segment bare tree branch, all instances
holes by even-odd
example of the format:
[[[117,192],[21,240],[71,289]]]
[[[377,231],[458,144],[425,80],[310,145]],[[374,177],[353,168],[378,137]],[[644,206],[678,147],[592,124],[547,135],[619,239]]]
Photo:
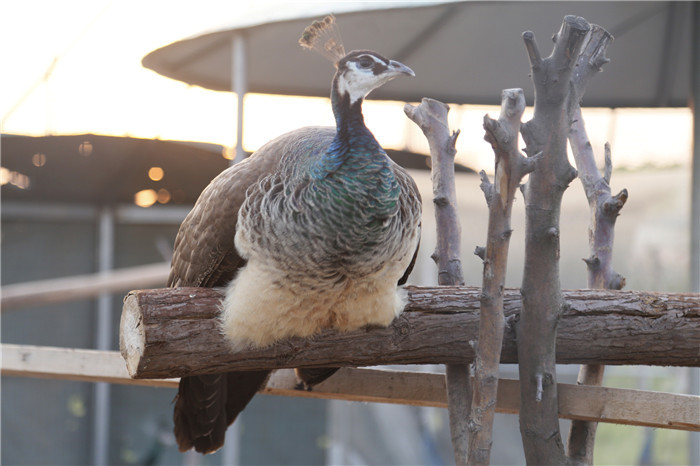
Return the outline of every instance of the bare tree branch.
[[[437,228],[437,245],[433,258],[438,266],[438,284],[443,285],[463,285],[464,281],[460,257],[461,231],[457,214],[454,169],[455,146],[459,131],[450,134],[447,119],[449,108],[446,104],[432,99],[424,98],[418,107],[406,105],[404,109],[407,116],[421,128],[428,140],[432,162],[433,197]],[[455,461],[457,465],[467,464],[468,432],[468,422],[471,397],[471,382],[469,365],[447,364],[446,375],[448,402],[448,410]]]
[[[614,197],[611,193],[610,184],[612,165],[609,143],[605,147],[605,171],[601,174],[596,165],[593,149],[587,136],[580,105],[576,103],[569,135],[569,140],[579,174],[590,207],[589,242],[590,256],[584,260],[588,269],[588,288],[621,290],[626,280],[612,269],[612,257],[614,238],[614,225],[619,212],[628,197],[626,189]],[[591,30],[585,47],[578,59],[578,65],[572,80],[576,94],[581,99],[590,78],[602,70],[602,66],[609,61],[605,56],[607,48],[614,38],[600,26],[591,25]],[[589,465],[593,463],[593,455],[597,422],[577,420],[572,422],[567,443],[567,454],[574,464]],[[604,373],[604,365],[583,365],[580,369],[577,382],[581,384],[594,385],[602,385]]]
[[[522,127],[521,131],[527,146],[528,156],[542,152],[542,159],[525,186],[526,224],[525,267],[522,285],[523,307],[517,333],[521,394],[520,427],[527,464],[565,464],[567,460],[562,442],[557,415],[558,404],[555,361],[557,326],[564,303],[560,289],[559,268],[559,223],[562,197],[565,190],[577,174],[567,159],[567,140],[572,99],[570,80],[577,60],[590,26],[582,17],[566,16],[559,31],[555,36],[553,51],[549,57],[542,59],[532,32],[525,32],[523,36],[530,60],[535,91],[534,117]]]
[[[523,176],[533,170],[535,158],[527,159],[518,151],[518,137],[525,101],[522,89],[503,90],[500,116],[498,120],[484,116],[485,140],[491,144],[495,154],[495,182],[491,184],[485,172],[481,173],[481,184],[489,209],[487,244],[483,256],[484,264],[478,344],[474,366],[475,372],[469,427],[470,432],[468,465],[489,465],[493,425],[498,387],[498,376],[504,330],[503,297],[511,231],[510,220],[515,193]]]

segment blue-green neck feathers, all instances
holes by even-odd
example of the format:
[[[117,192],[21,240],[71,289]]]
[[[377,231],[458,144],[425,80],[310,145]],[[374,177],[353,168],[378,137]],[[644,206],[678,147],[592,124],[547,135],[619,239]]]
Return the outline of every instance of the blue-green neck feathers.
[[[350,171],[355,171],[359,169],[366,169],[373,171],[381,167],[371,167],[377,163],[382,164],[385,160],[385,153],[370,131],[365,125],[362,113],[362,99],[358,99],[355,103],[351,105],[349,94],[339,96],[335,88],[332,94],[332,102],[333,110],[336,121],[336,136],[332,142],[326,154],[312,166],[311,171],[312,178],[319,180],[339,171],[343,168]]]
[[[316,195],[325,198],[333,204],[328,206],[338,213],[344,212],[367,226],[381,227],[382,222],[396,213],[400,188],[394,174],[391,161],[364,123],[362,112],[362,98],[351,104],[348,94],[340,95],[334,85],[332,96],[332,102],[336,123],[336,134],[327,151],[320,157],[311,163],[310,174]],[[359,220],[358,215],[365,218]]]

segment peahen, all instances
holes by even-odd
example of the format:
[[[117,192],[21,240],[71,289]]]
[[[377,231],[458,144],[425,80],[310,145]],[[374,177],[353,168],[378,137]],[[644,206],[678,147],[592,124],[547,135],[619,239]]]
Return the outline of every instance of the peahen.
[[[419,244],[421,201],[415,183],[403,169],[391,161],[365,125],[361,108],[363,100],[370,91],[401,75],[415,76],[411,68],[371,51],[355,51],[345,54],[332,15],[307,27],[299,43],[317,50],[334,61],[337,69],[332,82],[331,99],[337,127],[306,127],[283,135],[266,144],[247,159],[225,170],[210,183],[182,224],[177,235],[168,286],[228,287],[222,308],[221,329],[233,350],[265,346],[291,336],[308,337],[327,327],[346,332],[370,325],[388,326],[403,309],[406,296],[401,288],[412,268]],[[193,448],[200,453],[211,453],[223,446],[226,429],[268,379],[270,371],[251,371],[182,377],[174,409],[175,435],[181,452]],[[336,369],[306,369],[296,371],[303,384],[310,387],[331,375]]]

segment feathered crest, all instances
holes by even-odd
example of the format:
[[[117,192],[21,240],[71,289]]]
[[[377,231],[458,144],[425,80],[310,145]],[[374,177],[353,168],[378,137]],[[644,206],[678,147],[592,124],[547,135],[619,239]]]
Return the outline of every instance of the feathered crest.
[[[316,20],[304,30],[298,44],[305,48],[316,51],[336,64],[339,60],[345,56],[345,51],[335,17],[331,14],[320,20]]]

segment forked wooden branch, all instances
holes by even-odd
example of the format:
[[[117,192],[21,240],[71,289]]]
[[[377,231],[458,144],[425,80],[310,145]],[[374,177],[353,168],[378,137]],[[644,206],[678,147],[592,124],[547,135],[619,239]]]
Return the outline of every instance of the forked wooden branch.
[[[450,134],[447,117],[449,107],[444,103],[431,99],[424,98],[418,108],[407,104],[404,109],[407,116],[419,126],[428,140],[431,156],[431,169],[437,233],[437,243],[433,258],[438,266],[438,284],[443,285],[464,285],[461,261],[461,230],[457,214],[454,162],[456,151],[456,141],[459,131]],[[456,465],[467,465],[468,431],[468,422],[471,397],[471,382],[469,366],[460,364],[447,364],[446,371],[449,422]]]
[[[625,283],[624,277],[614,271],[612,265],[612,255],[614,240],[614,225],[620,210],[626,201],[628,195],[625,189],[613,197],[609,183],[612,171],[612,165],[609,143],[605,147],[605,170],[601,174],[596,165],[593,149],[587,136],[580,104],[576,102],[569,134],[569,140],[579,174],[589,205],[590,213],[589,236],[589,245],[590,255],[585,260],[588,270],[588,288],[621,290]],[[589,79],[602,70],[602,66],[609,61],[605,56],[606,51],[613,38],[604,28],[591,24],[591,30],[585,47],[578,59],[578,65],[572,79],[575,92],[579,100],[583,97]],[[567,445],[567,455],[574,464],[592,465],[597,422],[577,420],[571,423]],[[581,365],[577,382],[580,384],[601,385],[603,380],[604,365]]]
[[[364,366],[403,364],[467,364],[474,360],[474,352],[470,342],[477,339],[481,289],[477,287],[422,287],[408,286],[408,308],[387,328],[375,328],[346,333],[323,332],[310,339],[290,339],[266,348],[235,353],[230,351],[218,328],[218,317],[223,290],[203,288],[180,288],[133,291],[125,299],[120,331],[120,347],[130,375],[136,378],[167,378],[239,370],[309,367]],[[561,316],[557,346],[557,362],[564,364],[596,363],[626,365],[700,366],[700,295],[599,290],[575,290],[563,292],[568,303]],[[506,324],[501,359],[503,363],[518,363],[515,332],[522,304],[519,290],[506,289],[503,299]]]
[[[499,368],[504,331],[503,296],[505,285],[508,251],[511,233],[511,213],[515,194],[523,177],[534,169],[535,157],[527,159],[518,151],[518,137],[525,101],[522,89],[503,90],[501,111],[498,121],[484,116],[485,140],[491,144],[495,154],[495,170],[494,183],[490,182],[485,172],[481,173],[482,182],[481,187],[484,192],[489,210],[487,242],[483,258],[484,264],[478,344],[474,366],[474,381],[469,426],[470,431],[468,465],[489,465],[493,424],[497,396]]]
[[[459,130],[450,134],[447,118],[449,107],[444,103],[431,99],[424,98],[418,107],[414,107],[408,104],[403,108],[409,118],[421,128],[427,138],[431,154],[431,174],[433,189],[433,200],[436,210],[437,232],[437,245],[432,257],[438,265],[438,284],[443,285],[463,285],[464,281],[461,263],[461,230],[457,215],[456,194],[454,170],[454,161],[456,153],[456,141],[459,135]]]
[[[571,92],[570,80],[585,39],[590,29],[588,22],[580,17],[566,16],[559,31],[554,38],[554,47],[550,56],[542,58],[532,32],[525,32],[523,36],[531,65],[532,79],[535,89],[534,117],[521,128],[528,155],[543,153],[538,168],[531,174],[525,188],[526,222],[525,265],[521,290],[523,297],[523,307],[518,328],[519,371],[521,383],[521,401],[520,428],[527,464],[565,464],[567,460],[562,442],[557,414],[556,355],[557,329],[564,303],[560,287],[559,269],[560,231],[559,222],[563,193],[576,174],[567,157],[567,140],[572,100],[577,99]]]
[[[577,100],[573,105],[568,137],[582,184],[590,207],[589,239],[590,255],[585,261],[588,267],[588,284],[589,288],[610,289],[622,289],[626,280],[612,269],[612,251],[615,221],[628,196],[626,188],[616,195],[612,195],[610,184],[612,165],[609,144],[605,149],[605,164],[603,174],[598,170],[593,150],[587,135],[580,105]],[[604,55],[613,37],[601,26],[591,25],[591,30],[586,45],[579,58],[575,73],[571,80],[576,97],[582,99],[589,81],[609,61]]]

